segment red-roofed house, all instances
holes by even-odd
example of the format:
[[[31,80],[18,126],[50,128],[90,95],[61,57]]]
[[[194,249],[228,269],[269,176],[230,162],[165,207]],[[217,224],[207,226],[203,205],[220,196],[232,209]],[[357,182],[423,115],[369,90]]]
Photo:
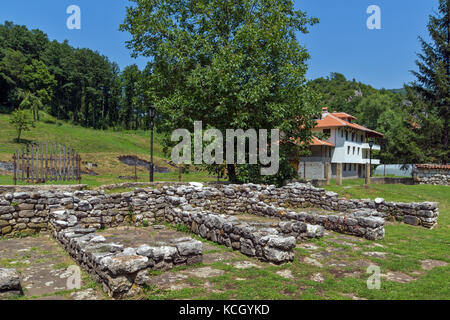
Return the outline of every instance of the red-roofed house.
[[[327,108],[323,108],[322,117],[316,121],[316,126],[313,131],[327,134],[329,137],[325,142],[314,136],[310,146],[311,156],[300,158],[298,169],[299,177],[309,179],[323,179],[325,176],[325,163],[331,163],[331,177],[336,176],[337,164],[342,162],[342,177],[347,178],[364,177],[364,165],[369,162],[369,141],[382,138],[383,134],[354,123],[356,119],[354,116],[341,112],[336,112],[330,113]],[[380,150],[380,146],[374,143],[372,150]],[[378,164],[381,162],[377,159],[372,159],[372,164]]]

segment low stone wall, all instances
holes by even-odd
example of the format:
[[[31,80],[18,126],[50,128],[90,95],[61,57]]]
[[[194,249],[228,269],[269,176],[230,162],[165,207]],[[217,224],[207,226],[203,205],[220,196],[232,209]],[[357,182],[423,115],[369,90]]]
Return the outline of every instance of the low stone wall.
[[[399,178],[401,177],[371,177],[370,179],[370,183],[373,184],[395,184],[414,185],[415,183],[413,179],[414,178],[405,177]]]
[[[352,200],[340,199],[336,193],[326,191],[307,184],[293,183],[281,188],[251,184],[245,185],[237,185],[197,187],[189,185],[163,186],[159,189],[145,188],[138,188],[133,191],[119,194],[106,194],[102,191],[50,191],[6,193],[0,196],[0,236],[19,234],[25,235],[47,230],[50,210],[61,209],[73,210],[80,225],[84,227],[104,228],[117,226],[125,222],[129,222],[139,226],[146,222],[150,224],[159,219],[164,219],[166,206],[175,206],[170,201],[171,197],[176,196],[185,199],[185,203],[176,204],[182,206],[186,204],[191,206],[212,212],[233,215],[245,213],[257,213],[252,209],[255,203],[262,203],[276,207],[292,209],[299,209],[313,206],[335,211],[339,214],[350,213],[357,209],[372,209],[372,215],[390,219],[402,220],[406,223],[431,228],[436,225],[438,218],[438,204],[434,202],[410,203],[387,202],[380,198],[373,200]],[[337,229],[327,223],[333,230]]]
[[[397,202],[386,202],[383,198],[378,198],[374,200],[366,199],[352,199],[350,200],[339,198],[337,193],[327,191],[323,189],[314,187],[309,184],[293,183],[278,189],[274,186],[267,186],[250,184],[244,185],[234,185],[222,186],[218,188],[205,188],[204,193],[207,200],[201,199],[193,199],[189,201],[190,204],[206,208],[215,212],[222,212],[233,215],[244,213],[252,213],[250,209],[253,202],[256,201],[282,208],[299,209],[307,207],[316,207],[340,213],[351,213],[357,209],[373,209],[373,215],[404,222],[429,228],[434,227],[437,223],[439,212],[438,207],[438,203],[434,202],[409,203]]]
[[[365,238],[369,240],[376,240],[383,239],[385,234],[384,225],[386,221],[382,218],[376,216],[376,212],[372,210],[362,209],[358,209],[349,214],[342,213],[335,215],[326,215],[314,214],[303,212],[297,212],[284,208],[271,206],[261,202],[253,204],[250,210],[253,214],[264,216],[275,217],[280,218],[286,221],[300,221],[312,224],[307,226],[310,230],[314,230],[314,225],[318,225],[322,226],[326,229],[342,233]],[[283,227],[283,232],[289,232],[293,226],[287,222]],[[305,230],[307,234],[311,231]]]
[[[416,164],[413,170],[413,177],[416,183],[423,184],[439,185],[443,185],[450,186],[450,165],[426,164]]]
[[[302,222],[289,222],[289,232],[283,232],[284,227],[287,223],[280,223],[277,227],[267,226],[263,224],[242,222],[237,217],[215,214],[193,209],[187,210],[182,210],[178,208],[167,209],[165,218],[169,221],[176,224],[184,224],[194,233],[204,238],[231,248],[251,257],[255,257],[262,261],[272,262],[277,264],[292,261],[294,257],[293,249],[296,245],[296,240],[307,236],[307,225]],[[317,227],[315,232],[311,232],[309,237],[317,237],[323,235],[323,230]]]

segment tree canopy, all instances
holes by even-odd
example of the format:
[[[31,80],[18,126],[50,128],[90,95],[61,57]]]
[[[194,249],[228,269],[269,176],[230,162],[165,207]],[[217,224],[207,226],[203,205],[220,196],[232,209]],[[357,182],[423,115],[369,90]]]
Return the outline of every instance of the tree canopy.
[[[296,31],[307,33],[307,27],[316,23],[317,19],[309,18],[305,12],[294,10],[292,1],[254,0],[225,1],[219,0],[205,1],[173,0],[131,0],[135,4],[127,8],[127,16],[120,29],[131,33],[132,39],[128,44],[135,54],[151,58],[148,68],[150,72],[147,94],[156,107],[167,129],[185,128],[192,131],[195,121],[203,121],[204,126],[213,127],[221,131],[225,137],[225,129],[278,129],[285,134],[285,139],[292,138],[302,141],[309,141],[314,121],[313,116],[319,108],[314,94],[305,84],[306,62],[309,57],[306,47],[300,45],[296,37]],[[231,181],[238,181],[239,172],[233,164],[226,164]],[[224,147],[225,153],[233,151]],[[286,157],[287,149],[282,153]],[[282,144],[285,149],[288,144]]]

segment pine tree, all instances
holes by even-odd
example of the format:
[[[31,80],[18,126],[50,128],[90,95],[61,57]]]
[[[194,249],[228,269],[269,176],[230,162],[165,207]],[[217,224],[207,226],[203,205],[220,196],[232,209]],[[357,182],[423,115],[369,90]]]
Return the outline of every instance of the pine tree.
[[[449,113],[450,99],[449,89],[450,81],[450,67],[449,63],[450,47],[449,10],[450,0],[439,0],[439,11],[434,15],[430,15],[427,27],[432,39],[430,43],[426,42],[423,38],[418,37],[422,48],[422,53],[418,54],[419,59],[416,61],[419,71],[411,71],[417,78],[412,87],[417,94],[426,102],[427,106],[426,110],[421,110],[422,115],[428,115],[436,118],[443,122],[441,133],[441,137],[436,154],[443,163],[448,163],[449,150],[448,146],[449,132],[449,123],[450,111]]]

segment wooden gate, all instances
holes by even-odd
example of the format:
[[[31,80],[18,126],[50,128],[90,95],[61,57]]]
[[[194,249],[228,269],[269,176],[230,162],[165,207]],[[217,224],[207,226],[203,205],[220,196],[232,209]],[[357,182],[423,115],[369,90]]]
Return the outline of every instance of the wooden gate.
[[[77,181],[81,184],[81,158],[79,154],[75,152],[73,148],[52,142],[34,143],[25,145],[13,155],[14,165],[14,185],[17,185],[17,180],[29,183],[45,183],[49,181]]]

